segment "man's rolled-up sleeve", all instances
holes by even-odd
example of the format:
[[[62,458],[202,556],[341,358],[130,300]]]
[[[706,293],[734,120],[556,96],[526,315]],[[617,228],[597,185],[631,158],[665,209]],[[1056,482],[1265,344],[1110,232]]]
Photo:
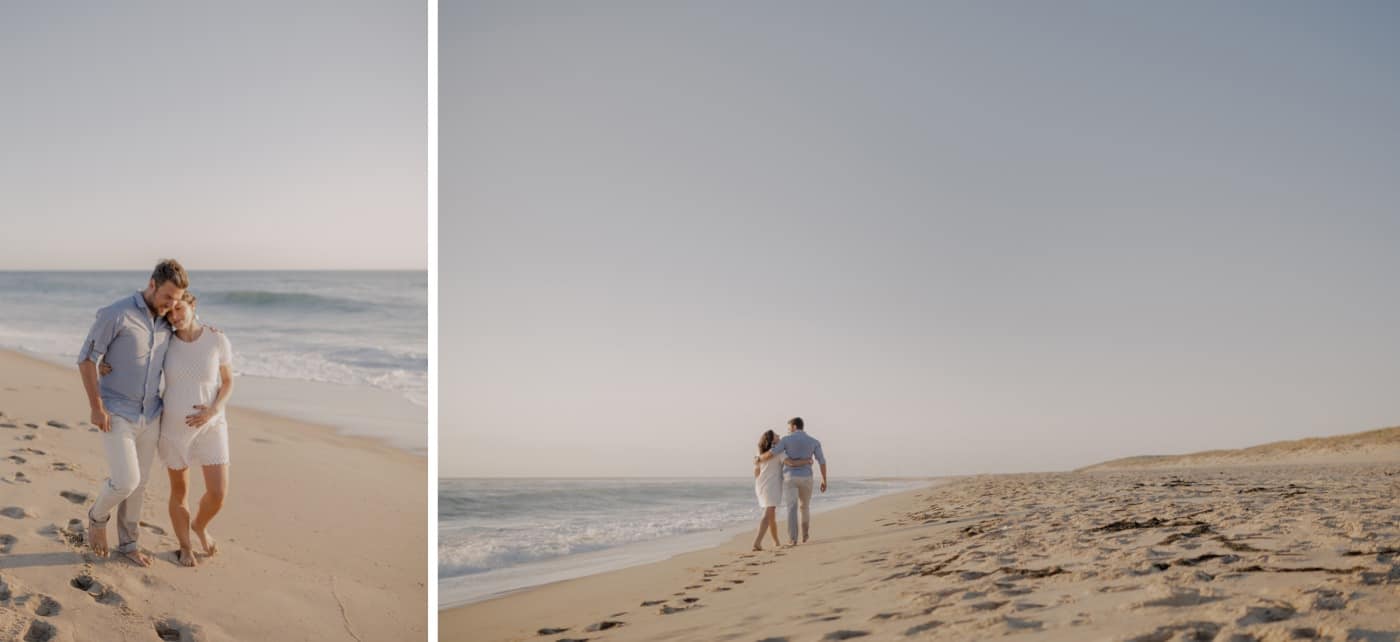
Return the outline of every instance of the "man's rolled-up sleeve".
[[[827,463],[822,450],[820,442],[817,442],[814,451],[814,457],[820,464],[824,465]]]
[[[95,321],[86,337],[78,355],[77,363],[80,364],[86,361],[97,361],[104,356],[119,330],[120,318],[113,310],[104,309],[97,312]]]

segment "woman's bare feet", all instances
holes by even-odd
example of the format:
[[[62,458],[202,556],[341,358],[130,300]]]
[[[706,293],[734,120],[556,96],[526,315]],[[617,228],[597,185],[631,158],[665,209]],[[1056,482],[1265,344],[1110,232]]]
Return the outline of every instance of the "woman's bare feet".
[[[198,560],[192,549],[188,548],[182,548],[177,551],[177,557],[179,564],[185,567],[194,567],[198,565]]]
[[[204,550],[204,555],[212,557],[218,553],[217,543],[207,528],[201,530],[191,529],[199,539]]]

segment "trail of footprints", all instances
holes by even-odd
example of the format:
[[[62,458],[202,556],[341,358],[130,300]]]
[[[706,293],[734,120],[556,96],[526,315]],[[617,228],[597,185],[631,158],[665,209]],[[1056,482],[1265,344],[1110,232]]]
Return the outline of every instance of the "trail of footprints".
[[[53,621],[65,610],[61,600],[53,596],[27,590],[12,578],[0,574],[0,639],[28,642],[49,642],[62,639],[59,622]],[[130,610],[123,596],[111,586],[95,577],[93,564],[90,557],[81,572],[70,580],[69,586],[97,604],[122,610],[126,616],[142,617]],[[201,638],[199,626],[168,617],[152,619],[154,639],[176,642],[195,642]],[[63,526],[50,524],[37,530],[38,534],[56,539],[86,558],[84,521],[73,517]],[[0,430],[27,430],[14,438],[18,441],[30,442],[37,440],[37,432],[46,428],[71,430],[70,424],[51,419],[42,425],[30,422],[17,422],[0,411]],[[26,446],[13,449],[13,453],[2,460],[18,467],[32,465],[31,460],[48,456],[47,452],[39,448]],[[0,516],[18,521],[37,517],[28,508],[21,506],[0,507]],[[21,539],[16,534],[0,533],[0,556],[13,554]],[[89,494],[75,490],[61,490],[59,496],[77,506],[86,505],[91,498]],[[0,481],[15,485],[33,483],[26,473],[17,469],[12,474],[0,477]],[[68,462],[50,461],[47,468],[56,472],[76,472],[79,468]],[[140,526],[157,535],[164,535],[166,530],[156,525],[141,521]],[[97,429],[84,422],[84,426],[94,433]]]
[[[701,575],[696,582],[685,586],[683,590],[673,593],[669,598],[645,600],[640,603],[640,608],[656,608],[655,615],[671,615],[705,607],[702,598],[688,593],[708,588],[709,592],[726,592],[745,584],[745,579],[736,576],[750,577],[758,575],[759,567],[775,563],[787,553],[780,549],[770,549],[764,552],[737,554],[734,560],[715,564],[701,571]],[[628,614],[628,612],[613,613],[609,618],[587,625],[578,631],[582,633],[598,633],[626,626],[627,621],[615,619]],[[572,632],[572,627],[542,627],[536,631],[537,636],[546,637]],[[869,634],[863,631],[835,631],[823,639],[842,640]],[[555,642],[587,642],[591,637],[561,637]],[[767,638],[772,642],[776,642],[787,638]],[[733,577],[720,577],[726,573],[737,575]],[[835,609],[839,612],[845,609]]]

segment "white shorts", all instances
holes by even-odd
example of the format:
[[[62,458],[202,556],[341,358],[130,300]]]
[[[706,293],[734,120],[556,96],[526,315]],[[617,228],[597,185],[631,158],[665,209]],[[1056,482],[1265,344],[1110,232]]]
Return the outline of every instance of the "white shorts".
[[[181,470],[193,466],[205,466],[229,463],[229,452],[227,432],[227,422],[221,419],[196,429],[183,425],[163,426],[159,437],[158,450],[168,469]]]

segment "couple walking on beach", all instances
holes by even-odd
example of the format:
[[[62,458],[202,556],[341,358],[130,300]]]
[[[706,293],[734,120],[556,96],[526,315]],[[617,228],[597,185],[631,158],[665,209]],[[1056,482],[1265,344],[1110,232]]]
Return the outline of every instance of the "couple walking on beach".
[[[798,524],[800,511],[801,542],[806,543],[809,537],[810,515],[809,509],[814,480],[811,463],[815,460],[820,466],[821,474],[820,493],[827,490],[827,463],[819,441],[806,433],[803,418],[795,417],[788,421],[788,435],[780,439],[773,430],[765,431],[758,442],[758,454],[754,459],[755,491],[764,513],[752,549],[759,552],[765,532],[770,533],[775,546],[780,545],[776,521],[776,507],[785,502],[790,545],[798,545]]]
[[[205,556],[213,556],[218,550],[207,526],[222,507],[228,485],[229,448],[224,410],[232,391],[231,346],[226,336],[216,328],[202,325],[195,314],[197,298],[189,292],[188,275],[174,259],[161,261],[154,269],[146,288],[99,310],[77,358],[91,413],[91,423],[100,431],[109,473],[88,513],[87,541],[93,552],[102,558],[108,555],[107,524],[114,508],[117,514],[118,544],[113,550],[139,566],[150,566],[151,560],[139,547],[142,508],[151,465],[157,451],[166,465],[171,483],[169,513],[180,547],[177,563],[189,567],[199,564],[191,544],[191,532],[199,538]],[[186,502],[188,471],[191,465],[201,465],[206,488],[193,523]]]

